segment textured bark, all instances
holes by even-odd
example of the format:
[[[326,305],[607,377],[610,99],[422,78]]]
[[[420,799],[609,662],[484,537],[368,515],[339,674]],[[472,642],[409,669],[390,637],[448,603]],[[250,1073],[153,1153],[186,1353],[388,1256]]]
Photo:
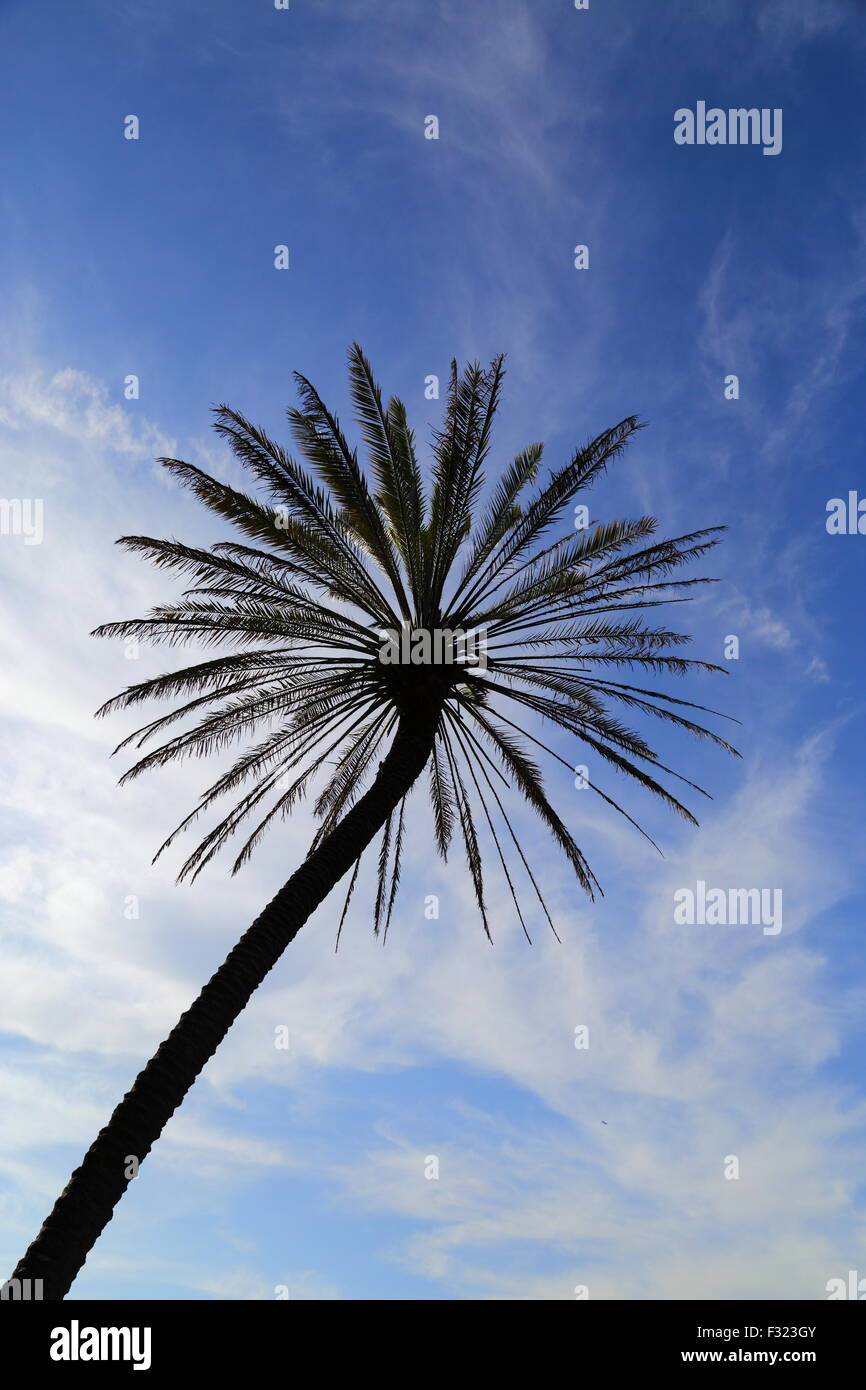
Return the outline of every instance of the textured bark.
[[[132,1155],[141,1163],[244,1007],[301,927],[369,844],[421,772],[432,749],[439,702],[432,699],[415,712],[403,712],[394,741],[371,787],[284,885],[242,937],[138,1077],[73,1174],[37,1236],[14,1271],[13,1278],[42,1279],[45,1300],[63,1299],[129,1183],[124,1172]]]

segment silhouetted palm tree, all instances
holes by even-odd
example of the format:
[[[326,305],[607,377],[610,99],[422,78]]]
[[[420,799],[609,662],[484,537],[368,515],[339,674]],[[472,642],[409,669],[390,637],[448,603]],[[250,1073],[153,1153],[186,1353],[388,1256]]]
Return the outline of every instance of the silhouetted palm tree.
[[[523,726],[538,714],[697,823],[659,777],[669,773],[643,738],[611,716],[611,704],[659,717],[731,747],[680,711],[704,707],[612,678],[622,667],[681,673],[693,666],[721,670],[674,653],[688,637],[619,615],[677,600],[670,590],[708,581],[668,577],[717,542],[720,526],[656,542],[652,517],[553,533],[566,507],[601,474],[640,426],[631,416],[580,449],[526,498],[539,469],[543,446],[531,444],[503,470],[479,517],[486,459],[503,376],[503,359],[451,371],[442,429],[435,432],[428,499],[402,402],[385,404],[358,345],[349,354],[351,393],[369,459],[372,486],[337,422],[306,378],[296,375],[301,408],[288,411],[292,434],[313,475],[241,414],[220,405],[214,426],[268,497],[260,502],[180,460],[161,459],[168,471],[252,543],[220,542],[208,550],[133,535],[119,542],[160,565],[195,577],[195,588],[144,618],[101,626],[98,636],[241,648],[133,686],[102,707],[101,714],[165,696],[180,702],[121,743],[145,745],[190,713],[200,720],[143,755],[123,779],[191,754],[204,755],[260,731],[162,848],[221,796],[249,787],[187,859],[180,874],[195,877],[253,813],[260,814],[233,862],[237,871],[273,820],[284,815],[316,784],[321,825],[305,860],[243,936],[137,1079],[85,1156],[14,1275],[43,1280],[45,1298],[62,1299],[126,1188],[129,1155],[142,1161],[249,999],[308,917],[351,869],[342,925],[363,853],[381,832],[374,928],[388,932],[399,878],[406,796],[428,763],[436,842],[443,857],[459,827],[483,928],[489,934],[476,821],[481,812],[525,932],[527,923],[515,890],[516,853],[547,920],[554,926],[503,802],[503,790],[513,786],[539,815],[591,898],[598,886],[581,850],[547,798],[530,745],[573,767]],[[431,665],[404,659],[436,638]]]

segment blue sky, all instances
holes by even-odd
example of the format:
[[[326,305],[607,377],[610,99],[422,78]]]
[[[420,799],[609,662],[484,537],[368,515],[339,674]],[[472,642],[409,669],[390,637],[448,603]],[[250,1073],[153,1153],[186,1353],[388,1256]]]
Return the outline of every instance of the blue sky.
[[[79,1298],[271,1298],[280,1284],[296,1299],[572,1299],[579,1284],[594,1298],[823,1298],[827,1280],[866,1269],[864,859],[863,537],[826,534],[826,502],[865,487],[863,335],[866,253],[862,116],[863,6],[844,0],[601,4],[577,12],[566,0],[367,3],[101,3],[39,7],[7,0],[0,15],[4,51],[15,56],[0,93],[8,145],[1,193],[0,498],[44,500],[43,542],[0,534],[4,647],[0,883],[0,1267],[12,1266],[122,1091],[251,919],[302,858],[314,830],[307,810],[278,831],[234,881],[219,864],[190,888],[173,886],[182,855],[150,867],[151,854],[213,772],[186,765],[119,789],[110,750],[134,724],[92,719],[105,697],[173,663],[170,652],[143,652],[132,673],[121,647],[87,637],[96,623],[133,615],[177,589],[112,543],[130,531],[208,543],[223,533],[152,461],[172,453],[230,479],[233,468],[209,426],[211,406],[225,400],[277,435],[299,369],[348,422],[345,349],[356,338],[423,437],[438,418],[423,381],[450,360],[509,354],[494,460],[542,438],[551,464],[628,413],[650,424],[591,497],[599,518],[654,514],[667,534],[725,522],[729,534],[701,571],[721,578],[679,614],[699,656],[721,663],[727,635],[741,642],[728,676],[691,678],[674,691],[736,715],[742,761],[652,728],[661,757],[712,791],[697,832],[625,789],[665,858],[551,770],[549,788],[606,889],[603,903],[588,905],[532,821],[521,822],[557,909],[562,945],[539,930],[530,948],[493,883],[495,948],[483,940],[462,863],[435,864],[419,793],[397,918],[385,949],[373,940],[363,891],[335,956],[335,902],[320,909],[254,999],[166,1132],[73,1287]],[[711,885],[782,889],[784,930],[675,925],[672,894],[702,879]],[[674,111],[697,105],[782,109],[783,149],[675,145]],[[439,922],[422,914],[428,893],[441,895]],[[290,270],[274,270],[275,245],[290,247]],[[140,377],[140,399],[124,400],[126,375]],[[290,1051],[273,1048],[276,1026],[290,1028]],[[573,268],[575,245],[589,246],[589,269]],[[139,140],[122,138],[127,115],[140,118]],[[723,398],[727,375],[739,376],[740,399]],[[423,138],[428,115],[439,117],[439,140]],[[579,1024],[590,1027],[590,1048],[574,1049]]]

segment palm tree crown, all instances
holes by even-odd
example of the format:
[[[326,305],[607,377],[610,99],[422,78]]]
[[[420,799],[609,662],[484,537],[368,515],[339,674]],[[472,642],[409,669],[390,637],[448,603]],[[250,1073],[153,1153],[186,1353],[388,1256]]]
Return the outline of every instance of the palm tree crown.
[[[307,379],[296,373],[301,408],[286,412],[303,465],[237,412],[221,404],[214,427],[264,492],[260,501],[177,459],[160,462],[210,508],[234,524],[250,543],[220,541],[207,551],[171,541],[127,535],[119,543],[196,580],[179,602],[159,606],[142,619],[104,624],[96,635],[235,648],[228,653],[132,686],[102,707],[101,714],[155,697],[183,697],[182,703],[123,740],[143,748],[177,721],[194,714],[198,722],[147,751],[122,779],[188,755],[204,755],[243,738],[252,740],[157,852],[225,794],[247,789],[187,858],[180,875],[194,878],[243,825],[246,837],[233,863],[238,870],[269,826],[315,787],[319,845],[355,800],[398,723],[424,708],[433,732],[428,762],[436,845],[444,858],[459,828],[484,929],[490,935],[477,826],[486,823],[524,931],[528,931],[515,886],[515,853],[552,928],[552,921],[502,796],[515,787],[551,832],[589,896],[601,890],[583,854],[545,794],[535,749],[573,766],[523,727],[529,711],[541,716],[651,791],[693,824],[696,818],[658,778],[664,774],[703,790],[663,765],[644,738],[614,717],[615,705],[664,719],[733,751],[731,745],[681,712],[705,707],[611,678],[624,668],[677,673],[724,668],[678,654],[688,636],[643,623],[633,612],[681,600],[676,590],[710,580],[669,576],[716,544],[721,526],[657,542],[654,518],[615,521],[556,536],[566,508],[603,472],[641,425],[631,416],[597,437],[538,485],[542,444],[531,444],[509,462],[483,506],[486,461],[504,373],[503,358],[451,371],[442,427],[433,434],[430,485],[426,489],[404,405],[394,397],[386,404],[357,343],[348,352],[351,395],[369,461],[369,479],[336,420]],[[387,932],[398,888],[406,796],[383,824],[374,928]],[[590,780],[591,789],[635,825],[636,821]],[[425,637],[434,636],[432,660],[417,661]],[[362,860],[355,860],[341,925]]]

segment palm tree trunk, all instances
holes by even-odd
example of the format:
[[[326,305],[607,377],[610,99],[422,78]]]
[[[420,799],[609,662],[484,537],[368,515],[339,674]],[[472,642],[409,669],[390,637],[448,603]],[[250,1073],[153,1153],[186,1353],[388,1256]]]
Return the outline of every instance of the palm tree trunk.
[[[141,1163],[244,1007],[301,927],[361,854],[420,774],[430,754],[439,713],[438,702],[431,701],[418,711],[402,713],[393,743],[371,787],[303,863],[251,925],[140,1074],[84,1157],[12,1276],[17,1279],[42,1279],[44,1299],[63,1300],[129,1183],[124,1172],[132,1155]]]

